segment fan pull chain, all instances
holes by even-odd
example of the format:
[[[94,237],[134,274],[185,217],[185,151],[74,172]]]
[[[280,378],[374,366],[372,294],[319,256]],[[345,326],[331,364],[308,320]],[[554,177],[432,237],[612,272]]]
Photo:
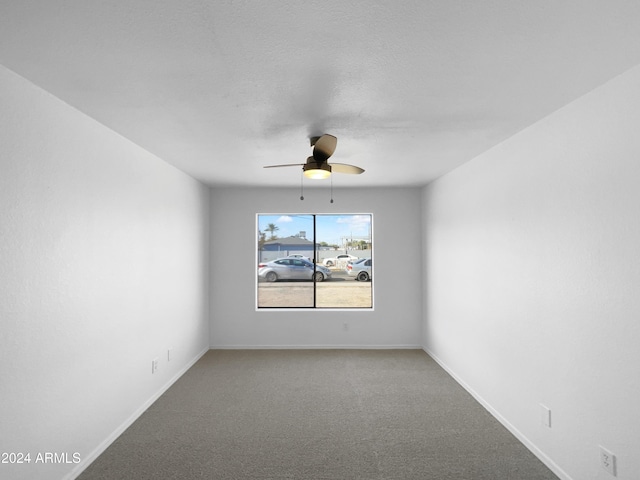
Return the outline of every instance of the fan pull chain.
[[[302,169],[301,172],[301,193],[300,200],[303,201],[304,199],[303,193],[303,189],[304,169]]]
[[[331,175],[330,178],[330,203],[332,204],[334,203],[333,196],[333,175]]]

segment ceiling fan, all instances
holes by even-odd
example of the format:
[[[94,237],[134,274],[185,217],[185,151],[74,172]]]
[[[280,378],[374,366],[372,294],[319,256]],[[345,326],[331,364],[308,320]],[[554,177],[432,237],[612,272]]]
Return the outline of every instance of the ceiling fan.
[[[274,168],[294,166],[302,166],[303,172],[307,178],[316,179],[326,179],[333,173],[360,174],[364,172],[364,169],[351,165],[339,163],[328,163],[328,160],[335,151],[337,143],[337,139],[334,135],[325,134],[319,137],[314,137],[310,138],[310,144],[314,147],[312,156],[308,157],[306,163],[302,164],[294,164],[272,165],[266,166],[263,168]]]

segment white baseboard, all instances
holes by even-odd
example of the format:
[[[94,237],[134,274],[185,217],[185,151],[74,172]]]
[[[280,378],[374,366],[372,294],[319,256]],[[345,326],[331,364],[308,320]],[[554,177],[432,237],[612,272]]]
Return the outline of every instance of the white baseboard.
[[[90,453],[86,456],[75,466],[73,470],[63,477],[63,480],[72,480],[76,478],[99,456],[130,426],[165,392],[211,348],[208,347],[200,352],[144,403],[128,418]]]
[[[367,349],[372,350],[395,349],[423,349],[422,345],[403,344],[399,345],[213,345],[209,348],[213,350],[257,350],[261,349],[266,350],[270,349],[291,350],[333,349],[339,349],[343,350],[350,349],[359,349],[363,350]]]
[[[454,373],[444,362],[426,348],[423,345],[422,350],[428,355],[454,379],[459,384],[477,401],[527,448],[555,474],[562,480],[574,480],[563,470],[550,458],[523,434],[505,418],[463,380]]]

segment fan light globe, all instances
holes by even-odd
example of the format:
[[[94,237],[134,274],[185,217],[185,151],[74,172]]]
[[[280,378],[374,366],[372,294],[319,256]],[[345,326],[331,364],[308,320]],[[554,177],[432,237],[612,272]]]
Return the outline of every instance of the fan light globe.
[[[308,164],[303,166],[304,176],[310,179],[324,179],[328,178],[331,174],[331,167],[327,164],[318,165],[316,164]]]

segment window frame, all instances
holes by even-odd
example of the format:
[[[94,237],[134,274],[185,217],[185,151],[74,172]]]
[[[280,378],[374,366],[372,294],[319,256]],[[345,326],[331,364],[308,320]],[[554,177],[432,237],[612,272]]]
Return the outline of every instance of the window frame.
[[[374,231],[374,216],[372,212],[362,213],[285,213],[279,212],[277,213],[256,213],[255,220],[255,231],[256,235],[255,254],[255,261],[254,265],[258,265],[261,261],[260,236],[260,217],[263,216],[308,216],[313,218],[313,253],[310,257],[315,273],[317,262],[312,261],[319,257],[318,242],[316,238],[317,229],[316,220],[317,216],[331,216],[335,217],[348,216],[369,216],[369,233],[368,237],[369,241],[371,254],[368,258],[372,261],[373,257]],[[262,312],[285,311],[344,311],[353,312],[357,311],[370,312],[375,311],[375,296],[373,267],[372,265],[370,279],[367,283],[370,285],[370,306],[356,306],[352,307],[346,306],[317,306],[317,284],[323,284],[313,279],[313,306],[293,306],[289,307],[285,306],[259,306],[259,279],[257,274],[255,277],[255,310]]]

